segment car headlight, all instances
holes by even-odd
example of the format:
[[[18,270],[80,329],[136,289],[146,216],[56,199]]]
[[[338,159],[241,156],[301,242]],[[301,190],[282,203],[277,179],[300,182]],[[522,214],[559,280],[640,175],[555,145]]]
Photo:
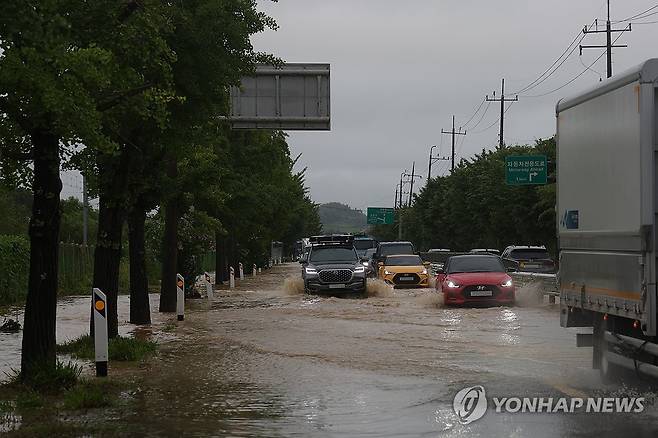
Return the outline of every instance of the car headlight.
[[[458,288],[461,286],[451,280],[450,279],[447,283],[447,287],[450,288]]]
[[[513,285],[513,281],[514,280],[510,279],[501,284],[502,287],[512,287]]]
[[[314,268],[306,267],[305,270],[306,274],[317,274],[317,270]]]
[[[428,274],[428,270],[426,268],[422,270],[421,273],[421,274],[426,275]]]
[[[354,273],[361,273],[365,272],[365,267],[363,266],[358,266],[354,269]]]
[[[364,267],[368,267],[369,266],[369,262],[362,262],[362,264]]]

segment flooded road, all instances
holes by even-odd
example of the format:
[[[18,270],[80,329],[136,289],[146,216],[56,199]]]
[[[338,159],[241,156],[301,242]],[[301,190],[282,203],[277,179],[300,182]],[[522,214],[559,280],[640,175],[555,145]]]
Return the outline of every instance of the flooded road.
[[[382,286],[371,287],[371,296],[366,299],[304,296],[297,280],[299,265],[283,265],[260,277],[243,281],[237,291],[216,290],[213,302],[198,300],[188,302],[186,319],[164,335],[162,327],[173,322],[173,316],[154,313],[153,333],[160,333],[160,354],[149,361],[136,396],[136,409],[122,420],[135,435],[160,436],[174,433],[195,436],[239,436],[258,437],[287,436],[534,436],[603,436],[622,433],[646,436],[658,429],[658,410],[648,402],[643,414],[564,414],[496,413],[491,405],[483,419],[462,426],[453,410],[454,395],[466,386],[483,385],[488,397],[585,397],[593,395],[624,396],[628,389],[601,385],[597,371],[590,370],[591,350],[575,348],[575,332],[560,328],[558,309],[554,306],[480,308],[444,308],[433,290],[391,290]],[[7,363],[3,338],[2,361]],[[123,324],[122,331],[131,331],[131,326]],[[651,400],[653,393],[641,394]]]

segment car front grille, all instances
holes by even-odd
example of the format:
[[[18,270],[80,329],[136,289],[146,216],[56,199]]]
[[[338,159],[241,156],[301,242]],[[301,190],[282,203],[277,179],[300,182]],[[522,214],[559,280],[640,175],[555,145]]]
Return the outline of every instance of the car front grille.
[[[327,283],[345,283],[350,281],[352,277],[352,271],[348,269],[336,269],[334,270],[323,270],[319,272],[319,278],[322,282]]]
[[[495,298],[499,294],[499,290],[497,286],[493,285],[476,285],[472,286],[468,286],[464,288],[463,292],[464,298],[473,298],[486,299]],[[492,291],[492,295],[486,296],[477,295],[477,292],[481,291]]]
[[[397,274],[393,277],[393,281],[396,285],[413,284],[417,284],[420,282],[420,278],[417,274],[413,273],[401,273]]]

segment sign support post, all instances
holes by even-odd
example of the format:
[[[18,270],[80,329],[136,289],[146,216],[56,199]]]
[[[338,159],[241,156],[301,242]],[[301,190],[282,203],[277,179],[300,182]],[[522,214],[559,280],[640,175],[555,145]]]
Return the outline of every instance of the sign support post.
[[[177,321],[184,321],[184,303],[185,299],[184,294],[184,279],[181,274],[177,274]]]
[[[107,296],[98,288],[93,288],[92,299],[94,322],[94,339],[95,357],[96,373],[97,377],[106,377],[108,372],[108,346],[107,307]]]
[[[205,271],[204,276],[206,287],[208,301],[213,299],[213,289],[210,275],[207,271],[206,273]]]

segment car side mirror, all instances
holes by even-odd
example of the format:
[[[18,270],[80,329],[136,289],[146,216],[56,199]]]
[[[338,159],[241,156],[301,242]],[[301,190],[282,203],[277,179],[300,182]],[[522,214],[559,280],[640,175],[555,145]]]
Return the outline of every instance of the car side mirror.
[[[508,266],[506,270],[509,274],[510,273],[518,272],[518,269],[515,267],[509,266],[509,268]]]

